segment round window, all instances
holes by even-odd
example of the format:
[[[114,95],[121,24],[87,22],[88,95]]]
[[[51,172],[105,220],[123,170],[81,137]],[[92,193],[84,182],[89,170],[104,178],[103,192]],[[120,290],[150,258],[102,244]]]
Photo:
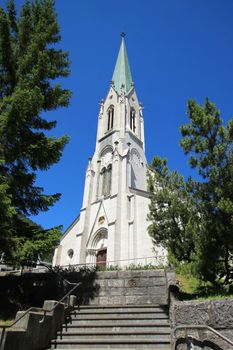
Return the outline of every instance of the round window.
[[[74,254],[74,253],[73,249],[69,249],[67,253],[70,259],[72,259],[72,258]]]

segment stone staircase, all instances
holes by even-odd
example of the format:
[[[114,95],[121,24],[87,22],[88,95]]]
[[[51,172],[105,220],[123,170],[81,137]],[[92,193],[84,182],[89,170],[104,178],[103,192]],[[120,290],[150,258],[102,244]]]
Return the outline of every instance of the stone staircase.
[[[51,345],[51,349],[108,349],[146,349],[167,350],[171,349],[170,340],[170,325],[166,306],[154,305],[109,305],[105,306],[101,305],[92,305],[76,307],[72,313],[70,321],[66,324],[64,324],[61,331],[57,333],[57,339],[52,340]]]

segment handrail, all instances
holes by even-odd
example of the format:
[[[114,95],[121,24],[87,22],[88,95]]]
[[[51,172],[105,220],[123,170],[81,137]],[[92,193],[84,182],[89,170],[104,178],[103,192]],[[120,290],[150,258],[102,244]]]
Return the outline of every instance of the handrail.
[[[121,259],[108,261],[106,263],[106,267],[112,265],[116,263],[125,263],[123,262],[130,263],[140,264],[144,262],[146,263],[144,264],[159,264],[156,266],[164,265],[167,261],[167,257],[163,255],[160,255],[156,256],[150,256],[138,258]],[[57,265],[53,266],[55,267],[59,266],[60,268],[79,267],[96,267],[96,262],[89,262],[91,263],[77,264]],[[40,262],[39,264],[34,263],[38,266],[38,265],[41,265],[53,271],[53,272],[58,274],[58,272],[54,272],[50,266],[44,263]],[[19,272],[21,270],[16,270],[14,271],[6,271],[9,273]],[[121,268],[126,268],[126,266],[122,266]],[[93,249],[94,252],[97,249]]]
[[[135,262],[139,264],[140,264],[139,260],[144,260],[147,265],[147,263],[151,264],[153,261],[151,262],[147,260],[154,260],[154,262],[159,263],[161,262],[161,265],[167,258],[167,257],[163,255],[159,255],[157,256],[152,256],[139,258],[135,258],[123,259],[108,261],[106,262],[106,266],[112,266],[110,265],[114,263],[129,262]],[[62,268],[77,267],[94,267],[97,265],[96,262],[92,262],[88,263],[82,264],[77,264],[59,265],[55,265],[55,267],[58,266]],[[92,249],[95,251],[96,251],[96,249]]]
[[[233,346],[233,341],[229,339],[213,328],[209,326],[205,325],[181,325],[176,327],[175,327],[173,332],[174,338],[174,339],[178,339],[176,337],[176,332],[180,329],[185,329],[186,331],[186,338],[187,336],[187,330],[190,329],[206,329],[210,331],[221,338],[228,343]]]
[[[58,305],[60,305],[72,292],[83,282],[78,282],[71,290],[62,297],[62,299],[61,299],[57,302],[56,302],[55,306],[54,306],[49,310],[44,310],[44,314],[42,319],[38,322],[41,323],[43,323],[47,312],[51,312],[55,310]],[[71,283],[69,284],[73,284],[75,283]]]
[[[58,301],[56,303],[50,310],[43,310],[44,312],[42,319],[38,322],[40,323],[43,323],[46,315],[48,312],[51,312],[55,310],[57,306],[61,304],[82,282],[74,283],[75,282],[70,282],[66,279],[63,278],[63,281],[70,285],[71,285],[75,286],[68,292]],[[31,311],[34,309],[35,309],[35,307],[31,307],[25,311],[20,317],[15,320],[12,324],[8,325],[0,325],[0,329],[2,329],[2,331],[0,341],[0,348],[1,348],[5,333],[5,332],[7,328],[11,328],[13,326],[29,313]],[[49,269],[51,268],[49,267],[44,264],[42,265],[46,267]],[[55,273],[61,276],[62,277],[59,273],[52,271]]]

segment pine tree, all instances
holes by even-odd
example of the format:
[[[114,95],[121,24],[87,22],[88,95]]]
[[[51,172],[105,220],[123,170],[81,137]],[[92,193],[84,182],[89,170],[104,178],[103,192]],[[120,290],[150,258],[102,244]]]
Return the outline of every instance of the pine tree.
[[[177,171],[170,172],[167,166],[167,161],[158,157],[154,157],[151,163],[149,172],[148,173],[148,190],[152,193],[151,202],[149,206],[149,210],[148,219],[153,223],[148,226],[148,231],[156,245],[160,244],[179,261],[191,262],[193,252],[195,248],[194,245],[194,234],[195,230],[198,230],[198,214],[190,196],[189,195],[185,182],[182,176],[178,175]]]
[[[181,127],[181,131],[183,138],[180,142],[185,154],[189,155],[189,162],[192,168],[196,168],[202,181],[195,181],[192,192],[193,197],[203,218],[200,234],[202,238],[199,242],[197,252],[197,266],[200,273],[201,277],[214,283],[218,281],[222,283],[231,283],[233,276],[233,167],[233,119],[225,127],[220,117],[220,113],[213,103],[206,99],[204,106],[199,105],[191,99],[188,104],[188,112],[190,123]]]
[[[68,141],[67,135],[59,138],[46,136],[56,125],[56,121],[47,121],[44,116],[46,112],[69,105],[70,91],[62,88],[55,80],[60,77],[66,77],[69,73],[69,65],[68,54],[55,46],[60,40],[59,27],[57,21],[53,0],[26,0],[21,9],[20,15],[17,17],[14,1],[10,0],[7,4],[7,9],[0,8],[0,175],[0,198],[2,210],[2,217],[0,230],[1,240],[7,243],[1,249],[7,256],[9,252],[9,240],[13,245],[19,242],[18,238],[27,237],[28,232],[43,231],[44,235],[43,239],[55,231],[44,231],[40,227],[36,230],[36,225],[26,218],[30,216],[49,209],[60,197],[60,193],[45,195],[43,188],[35,184],[37,170],[46,170],[60,159],[64,147]],[[58,238],[58,232],[54,235]]]
[[[155,242],[163,245],[179,261],[183,263],[189,263],[193,271],[198,277],[215,285],[232,283],[233,277],[233,152],[233,119],[224,127],[219,112],[213,103],[207,99],[203,108],[191,99],[188,103],[189,124],[181,126],[182,139],[181,144],[184,151],[189,157],[190,167],[198,170],[199,179],[190,178],[186,181],[175,172],[170,173],[165,162],[157,158],[153,161],[149,178],[149,186],[153,193],[150,208],[150,213],[148,217],[152,222],[149,227],[149,231]]]

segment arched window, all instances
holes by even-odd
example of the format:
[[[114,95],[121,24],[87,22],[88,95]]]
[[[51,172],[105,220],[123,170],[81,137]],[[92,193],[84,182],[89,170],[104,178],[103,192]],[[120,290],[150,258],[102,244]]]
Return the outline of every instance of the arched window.
[[[136,114],[134,109],[132,108],[131,107],[130,114],[130,128],[134,133],[136,129]]]
[[[108,166],[103,168],[101,172],[102,180],[102,195],[106,196],[110,195],[111,190],[111,186],[112,170],[112,166],[110,163]]]
[[[101,188],[102,186],[101,191],[101,195],[105,195],[106,180],[107,170],[105,167],[101,170]]]
[[[111,191],[111,187],[112,171],[112,166],[110,163],[107,168],[106,184],[106,194],[109,195]]]
[[[112,129],[113,129],[114,119],[114,108],[112,105],[108,110],[107,115],[108,117],[107,130],[108,131]]]

